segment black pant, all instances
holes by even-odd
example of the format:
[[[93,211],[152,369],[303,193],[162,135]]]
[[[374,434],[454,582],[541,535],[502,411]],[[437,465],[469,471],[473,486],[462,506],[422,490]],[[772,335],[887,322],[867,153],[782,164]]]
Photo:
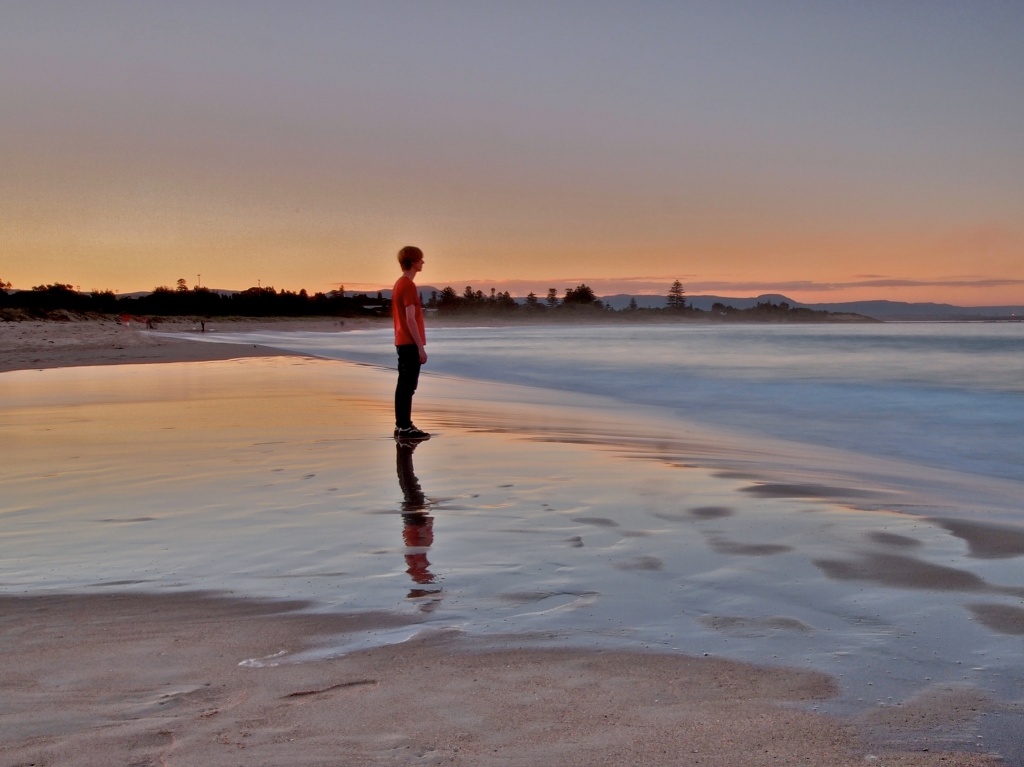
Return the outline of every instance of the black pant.
[[[396,346],[398,357],[398,379],[395,394],[395,419],[397,428],[406,428],[411,426],[412,398],[417,388],[419,375],[421,366],[418,347],[414,344]]]

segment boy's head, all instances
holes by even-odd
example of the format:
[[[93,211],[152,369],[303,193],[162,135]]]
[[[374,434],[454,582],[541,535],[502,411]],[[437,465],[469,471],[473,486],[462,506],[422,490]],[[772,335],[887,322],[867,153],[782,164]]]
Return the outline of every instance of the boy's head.
[[[423,260],[423,253],[420,248],[413,246],[404,246],[398,253],[398,260],[401,266],[403,272],[408,271],[412,268],[415,263]]]

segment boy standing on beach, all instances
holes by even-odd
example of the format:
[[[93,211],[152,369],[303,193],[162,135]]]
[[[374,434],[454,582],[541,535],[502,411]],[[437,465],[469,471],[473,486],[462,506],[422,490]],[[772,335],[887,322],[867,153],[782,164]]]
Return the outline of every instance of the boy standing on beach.
[[[421,366],[427,362],[427,354],[425,348],[425,331],[422,308],[415,284],[415,276],[422,270],[424,263],[423,253],[418,247],[406,246],[399,251],[398,258],[403,273],[394,286],[392,296],[392,311],[395,334],[395,343],[398,356],[398,379],[395,394],[395,438],[405,440],[427,440],[430,435],[416,427],[411,421],[412,397],[416,390]]]

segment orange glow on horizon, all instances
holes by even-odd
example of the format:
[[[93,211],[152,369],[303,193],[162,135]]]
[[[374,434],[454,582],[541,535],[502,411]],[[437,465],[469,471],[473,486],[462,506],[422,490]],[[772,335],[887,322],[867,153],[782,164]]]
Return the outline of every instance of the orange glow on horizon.
[[[1019,13],[1014,5],[969,4],[947,15],[917,4],[825,4],[810,15],[797,6],[741,3],[604,7],[581,22],[571,11],[524,7],[412,4],[396,14],[387,4],[317,4],[305,14],[271,2],[242,15],[213,3],[106,8],[81,3],[56,14],[43,2],[5,8],[8,33],[0,52],[5,117],[0,123],[0,278],[20,289],[60,282],[88,291],[142,292],[184,281],[226,291],[261,286],[282,290],[387,289],[397,277],[394,253],[407,243],[422,247],[428,259],[422,285],[543,294],[587,283],[599,294],[663,294],[679,278],[689,293],[746,297],[774,292],[807,303],[883,300],[1007,306],[1024,303],[1024,131],[1024,68],[1020,67]]]

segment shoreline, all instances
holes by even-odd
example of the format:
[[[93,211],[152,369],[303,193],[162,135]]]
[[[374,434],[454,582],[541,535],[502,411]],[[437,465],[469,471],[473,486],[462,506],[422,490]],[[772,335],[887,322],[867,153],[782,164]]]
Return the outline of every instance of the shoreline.
[[[12,762],[63,763],[90,753],[97,762],[115,752],[140,763],[235,765],[243,748],[246,763],[333,763],[346,758],[369,764],[409,763],[590,765],[623,763],[736,765],[810,761],[843,766],[859,764],[869,755],[896,766],[999,764],[983,754],[953,754],[984,715],[999,705],[969,690],[952,690],[872,711],[874,718],[838,719],[791,707],[827,701],[837,690],[835,679],[813,672],[714,658],[614,650],[501,649],[501,635],[474,639],[447,632],[349,654],[271,666],[271,655],[321,646],[326,636],[414,625],[417,621],[396,612],[322,615],[296,612],[303,604],[277,603],[254,597],[232,600],[205,593],[177,594],[126,591],[112,579],[110,595],[1,596],[0,632],[13,663],[5,664],[3,684],[13,695],[0,711],[5,731],[20,733],[0,750]],[[198,347],[214,359],[281,355],[270,349],[239,356],[234,348],[182,340],[174,344],[125,346],[122,362],[175,362],[186,346]],[[59,353],[46,335],[24,341],[25,352],[55,367],[94,364],[95,348],[71,341]],[[128,507],[104,529],[124,535],[146,526],[145,515]],[[624,559],[616,579],[643,572],[646,563]],[[718,525],[726,524],[722,507],[701,505],[697,510]],[[452,409],[446,429],[471,429]],[[237,663],[254,658],[269,659],[262,668],[239,667]],[[712,537],[713,546],[736,549],[738,542]],[[308,471],[300,455],[294,455],[296,471]],[[427,451],[427,477],[437,483]]]
[[[79,366],[214,361],[251,357],[304,356],[286,350],[248,344],[196,343],[204,340],[201,322],[206,322],[205,333],[263,331],[328,333],[389,327],[388,318],[269,317],[265,318],[160,318],[155,328],[147,329],[143,322],[136,320],[125,326],[116,316],[77,316],[64,319],[31,319],[0,321],[0,372]],[[560,326],[563,322],[532,318],[514,318],[510,320],[484,315],[431,318],[436,327]],[[809,324],[780,322],[724,321],[705,319],[688,323],[749,325],[764,324]],[[635,326],[673,324],[673,319],[636,319]],[[622,324],[595,317],[578,319],[585,324]],[[1000,320],[960,320],[948,322],[1004,322]]]
[[[135,318],[125,326],[117,316],[69,316],[65,319],[31,319],[0,321],[0,373],[7,371],[102,365],[216,361],[252,357],[305,356],[276,348],[248,344],[206,343],[218,332],[241,333],[255,331],[327,333],[390,327],[389,318],[268,317],[264,318],[225,317],[221,318],[158,318],[154,327],[147,328],[145,322]],[[542,318],[501,318],[491,315],[438,317],[431,320],[436,327],[559,326],[567,321],[600,325],[610,321],[599,316],[556,321]],[[656,318],[635,320],[636,325],[663,325],[679,321]],[[697,319],[695,323],[720,324],[716,319]]]

